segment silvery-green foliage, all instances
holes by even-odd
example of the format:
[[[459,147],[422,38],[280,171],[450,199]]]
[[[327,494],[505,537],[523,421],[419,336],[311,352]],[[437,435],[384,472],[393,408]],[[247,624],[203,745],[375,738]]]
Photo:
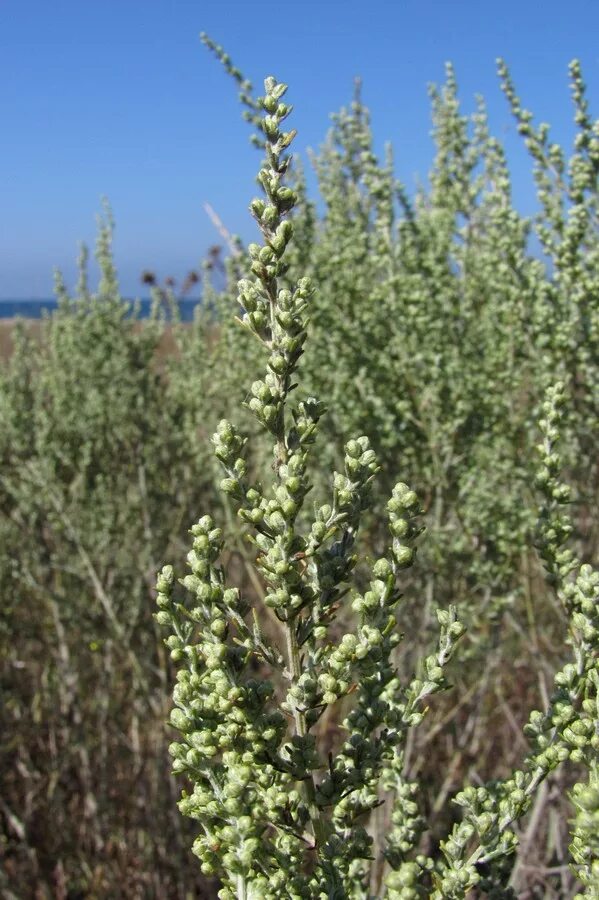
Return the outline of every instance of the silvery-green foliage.
[[[150,807],[169,806],[170,788],[160,769],[165,739],[162,733],[163,703],[158,687],[166,678],[166,661],[151,618],[152,592],[158,548],[169,545],[173,554],[203,487],[201,466],[189,456],[188,446],[177,439],[181,409],[167,387],[157,358],[163,327],[159,321],[140,322],[130,304],[121,299],[112,254],[112,222],[107,216],[100,223],[96,255],[101,277],[95,291],[87,284],[87,252],[82,252],[79,282],[73,298],[57,276],[58,310],[41,323],[37,334],[24,325],[15,332],[13,352],[0,377],[0,582],[3,598],[0,632],[3,692],[0,732],[4,811],[10,818],[3,846],[15,890],[25,897],[53,882],[56,859],[60,857],[68,890],[93,891],[96,868],[108,893],[115,893],[141,858],[177,857],[178,821],[171,821],[167,836],[142,803],[114,800],[115,786],[138,779]],[[144,878],[174,893],[180,880],[191,888],[199,879],[174,874],[168,865]],[[107,862],[107,849],[118,834],[126,847],[118,864]],[[136,833],[145,835],[134,848]]]
[[[396,584],[398,573],[412,564],[420,510],[417,495],[401,482],[395,486],[387,507],[391,540],[386,553],[372,564],[368,591],[353,590],[351,604],[358,624],[337,643],[333,629],[338,607],[349,602],[361,515],[368,506],[371,482],[379,466],[366,436],[345,445],[344,471],[333,473],[331,502],[317,507],[310,527],[302,529],[298,517],[311,488],[308,465],[324,407],[313,396],[291,401],[298,364],[304,348],[313,288],[308,278],[290,279],[286,251],[294,235],[289,216],[297,197],[285,182],[294,132],[281,129],[292,108],[283,101],[287,86],[268,78],[260,101],[266,158],[258,175],[264,196],[251,202],[251,211],[261,230],[263,243],[249,245],[250,275],[237,284],[244,325],[262,345],[267,359],[266,375],[252,383],[247,405],[270,438],[274,450],[270,484],[251,481],[245,456],[246,439],[228,420],[222,420],[213,438],[215,454],[226,472],[220,489],[232,498],[254,548],[254,566],[266,585],[265,606],[274,611],[284,643],[268,637],[248,600],[228,582],[222,559],[224,535],[209,515],[192,527],[193,543],[188,559],[190,573],[180,581],[187,594],[179,600],[172,566],[165,567],[158,579],[158,622],[172,630],[166,642],[179,668],[171,722],[182,738],[171,746],[175,772],[189,776],[193,790],[182,794],[181,812],[197,820],[201,832],[193,846],[206,874],[218,873],[224,883],[220,897],[257,897],[369,896],[371,838],[361,822],[379,803],[381,784],[409,729],[421,723],[424,699],[445,687],[443,670],[463,629],[453,608],[439,613],[440,635],[437,650],[421,662],[421,675],[402,685],[392,654],[400,639],[394,613],[400,597]],[[327,708],[351,696],[342,729],[348,734],[336,753],[325,759],[313,730]],[[272,673],[266,681],[255,676],[261,664]]]
[[[527,147],[534,161],[534,172],[540,209],[535,221],[535,230],[549,264],[551,273],[540,291],[535,293],[531,310],[536,335],[538,370],[544,371],[546,384],[558,377],[572,379],[572,413],[567,444],[564,448],[566,458],[591,505],[598,499],[599,477],[596,444],[596,425],[599,415],[597,384],[599,372],[599,120],[591,116],[580,64],[576,59],[570,64],[571,90],[576,128],[573,152],[569,155],[563,147],[550,140],[550,128],[545,122],[534,128],[532,114],[522,106],[504,61],[499,60],[499,69],[502,85]]]
[[[350,370],[370,380],[359,397],[355,392],[362,389],[358,377],[347,409],[370,413],[370,428],[376,436],[388,465],[397,453],[425,491],[434,485],[434,494],[426,499],[435,525],[434,543],[447,534],[447,542],[437,549],[440,555],[448,546],[472,557],[473,565],[504,564],[500,535],[494,540],[493,530],[501,524],[517,546],[518,521],[511,523],[491,508],[481,523],[484,505],[477,496],[471,500],[472,478],[480,467],[478,457],[492,454],[496,464],[489,474],[500,476],[502,466],[512,468],[519,422],[512,414],[517,383],[523,378],[520,355],[513,341],[527,339],[521,323],[519,285],[497,258],[509,241],[513,253],[525,243],[525,233],[513,214],[515,232],[500,212],[508,204],[488,199],[496,172],[483,172],[474,179],[473,172],[481,164],[486,137],[482,112],[472,142],[468,140],[467,121],[458,115],[454,81],[450,80],[444,94],[435,97],[434,119],[439,154],[431,174],[432,193],[418,197],[405,220],[398,222],[395,240],[365,248],[371,270],[353,295],[354,310],[347,310],[347,329],[356,318],[367,335],[362,366],[356,358],[351,338],[342,339],[335,358],[348,368],[338,380],[351,386]],[[506,498],[491,481],[488,497]],[[489,391],[491,379],[502,378],[499,390]],[[328,301],[331,312],[337,291],[332,288]],[[354,248],[369,238],[354,236]],[[334,203],[351,194],[347,186]],[[517,491],[517,471],[510,480]],[[325,292],[330,280],[324,275]]]
[[[594,900],[599,894],[599,773],[596,759],[591,763],[587,782],[575,784],[571,797],[576,813],[573,823],[570,850],[573,861],[573,870],[584,888],[582,892],[577,894],[573,900]]]
[[[510,777],[479,788],[468,787],[455,798],[464,810],[463,820],[441,846],[446,861],[433,878],[436,890],[432,895],[439,900],[464,898],[475,884],[488,895],[511,887],[510,858],[517,848],[517,838],[511,827],[530,809],[540,784],[567,759],[581,765],[588,773],[588,783],[576,785],[573,795],[578,814],[574,824],[571,847],[575,870],[586,890],[581,896],[596,897],[599,886],[595,840],[585,846],[584,839],[597,807],[593,792],[599,754],[599,573],[587,564],[581,564],[566,543],[572,532],[572,523],[564,507],[570,502],[570,488],[560,481],[561,461],[557,447],[566,395],[564,384],[558,383],[547,390],[540,426],[543,440],[539,446],[541,461],[536,483],[545,497],[538,524],[537,545],[549,577],[566,612],[571,659],[555,675],[552,695],[545,711],[533,711],[524,730],[532,747],[523,767]],[[515,896],[504,892],[499,896]]]
[[[599,375],[596,330],[598,308],[593,259],[596,245],[596,174],[593,168],[597,127],[588,114],[578,65],[573,64],[578,150],[568,166],[578,180],[570,195],[589,210],[567,215],[585,223],[584,237],[570,226],[569,252],[546,263],[530,250],[531,235],[543,225],[518,215],[512,200],[510,175],[501,143],[490,134],[484,104],[479,97],[474,115],[461,113],[454,70],[448,65],[445,86],[431,89],[436,156],[427,188],[418,190],[413,201],[394,174],[391,150],[382,164],[376,156],[368,115],[358,85],[352,106],[334,117],[332,130],[322,150],[312,158],[324,211],[319,217],[306,197],[299,205],[298,225],[302,230],[302,267],[320,287],[313,301],[311,338],[303,368],[307,390],[328,397],[330,411],[321,428],[328,439],[320,454],[323,473],[342,458],[343,434],[368,432],[384,472],[374,492],[379,512],[391,485],[386,479],[400,458],[405,477],[421,491],[430,529],[421,576],[426,594],[442,605],[468,595],[467,615],[475,653],[486,655],[484,635],[490,617],[500,627],[505,610],[519,617],[533,563],[527,548],[536,515],[531,489],[536,407],[555,374],[576,367],[575,409],[564,449],[567,462],[587,501],[597,494],[597,465],[572,467],[589,456],[596,433],[597,414],[594,385]],[[559,232],[559,215],[540,193],[541,205]],[[253,122],[251,87],[246,80],[243,101]],[[587,547],[596,548],[596,531],[588,532]],[[425,605],[425,629],[433,600]],[[319,490],[323,480],[315,472],[314,483]],[[374,518],[373,547],[379,539]],[[431,573],[443,567],[442,579]]]
[[[562,897],[574,883],[544,847],[545,816],[535,794],[532,842],[481,867],[490,846],[513,846],[512,826],[497,830],[539,756],[536,736],[525,768],[515,733],[531,706],[548,707],[536,690],[564,667],[563,626],[569,619],[572,635],[591,627],[574,617],[595,603],[596,575],[579,564],[595,560],[598,546],[597,365],[597,124],[589,113],[579,65],[571,69],[577,131],[572,154],[557,146],[522,107],[503,63],[499,75],[535,165],[540,212],[528,220],[513,207],[509,170],[500,142],[490,133],[482,99],[471,116],[463,113],[452,68],[442,88],[431,88],[435,158],[426,184],[413,193],[396,179],[391,149],[380,160],[359,84],[350,106],[335,116],[326,143],[312,158],[321,197],[316,204],[297,159],[284,175],[295,201],[286,214],[294,233],[277,262],[277,287],[295,297],[300,273],[318,286],[302,298],[311,321],[301,369],[303,407],[285,397],[286,422],[295,409],[302,428],[318,416],[316,453],[305,435],[306,469],[286,479],[272,458],[273,371],[252,386],[247,374],[263,370],[265,349],[238,309],[238,280],[260,285],[261,264],[231,236],[224,291],[205,265],[202,306],[191,328],[165,320],[177,307],[171,292],[156,293],[151,323],[127,320],[112,259],[110,217],[101,225],[98,247],[102,283],[91,290],[84,251],[74,297],[58,279],[59,310],[36,331],[22,327],[13,332],[13,354],[0,373],[0,563],[3,702],[0,722],[2,769],[0,890],[11,865],[23,896],[54,889],[58,858],[69,890],[183,896],[199,884],[164,770],[164,686],[171,666],[149,621],[156,560],[167,556],[179,571],[186,552],[186,528],[202,507],[226,524],[226,591],[242,586],[249,602],[264,597],[259,636],[226,609],[227,649],[235,636],[244,647],[242,723],[221,717],[236,745],[238,724],[250,735],[285,701],[288,726],[303,703],[323,769],[309,756],[319,816],[284,768],[273,775],[281,802],[265,846],[290,848],[302,891],[313,854],[312,817],[348,837],[346,854],[359,853],[366,826],[375,863],[356,858],[341,876],[357,896],[397,896],[430,896],[434,878],[458,891],[480,874],[496,897],[530,884],[532,855],[547,889]],[[397,469],[422,499],[422,517],[399,514],[398,531],[428,523],[417,566],[403,570],[405,596],[393,611],[408,636],[373,682],[350,653],[324,672],[319,651],[372,624],[385,565],[389,533],[388,503]],[[545,587],[532,546],[537,503],[533,491],[538,404],[557,377],[568,383],[568,415],[560,427],[560,453],[573,496],[566,519],[552,450],[540,475],[552,490],[536,537],[550,574]],[[574,809],[570,855],[584,897],[596,896],[596,765],[583,754],[581,781],[546,827],[567,848],[566,821]],[[301,676],[291,684],[268,655],[275,643],[286,657],[284,611],[295,593],[287,583],[299,569],[300,581],[353,578],[356,596],[340,592],[293,613],[297,625],[313,609],[320,622],[306,639]],[[440,621],[445,633],[457,625],[446,611],[456,601],[469,630],[450,677],[457,689],[431,702],[422,727],[404,732],[421,714],[409,704],[436,680],[445,645],[430,654]],[[260,535],[267,515],[280,527],[279,510],[295,534],[317,542],[335,510],[337,533],[280,573],[278,551]],[[235,80],[259,150],[268,153],[262,106],[222,49],[212,45]],[[374,693],[388,680],[381,697],[398,741],[371,758],[368,720]],[[479,780],[504,779],[481,794],[465,791],[461,808],[447,802],[474,764]],[[227,456],[228,427],[217,428],[224,417],[247,439],[242,452]],[[340,795],[348,771],[364,775],[363,787],[348,805]],[[337,726],[351,711],[360,747],[344,745]],[[594,702],[591,674],[565,690]],[[269,677],[279,689],[248,707],[256,685]],[[408,688],[400,723],[394,707],[395,678]],[[388,802],[352,825],[352,816],[377,796]],[[286,831],[288,815],[306,819],[307,838]],[[595,652],[572,637],[577,669]],[[216,489],[213,477],[225,462],[228,494]],[[264,788],[251,779],[239,794],[243,802]],[[401,488],[389,513],[396,517],[410,493]],[[194,535],[201,549],[217,538],[211,529]],[[589,728],[585,718],[551,746]],[[369,434],[369,446],[345,442],[349,434]],[[564,777],[554,771],[550,783],[566,797]],[[362,499],[342,497],[348,478]],[[214,430],[219,434],[217,460],[208,443]],[[327,398],[326,416],[310,399]],[[252,852],[253,821],[243,847]]]
[[[512,582],[509,564],[525,547],[531,516],[515,493],[530,482],[531,464],[520,458],[532,439],[530,407],[548,372],[535,381],[530,348],[538,337],[531,311],[518,300],[525,285],[532,299],[546,280],[541,264],[527,255],[528,225],[511,210],[508,173],[500,146],[489,135],[483,105],[470,123],[459,114],[452,70],[446,88],[432,94],[439,152],[428,198],[422,193],[411,207],[388,168],[378,168],[360,101],[337,119],[340,154],[332,140],[321,179],[329,204],[325,225],[338,230],[331,270],[342,282],[346,268],[358,286],[324,280],[332,295],[320,308],[310,279],[289,272],[296,193],[285,185],[293,133],[281,130],[291,108],[282,100],[287,87],[267,78],[259,123],[265,157],[258,179],[265,195],[250,204],[264,242],[248,246],[249,274],[237,283],[242,322],[268,356],[266,376],[253,382],[246,403],[273,445],[272,471],[256,482],[247,464],[247,437],[227,420],[220,421],[212,443],[226,474],[220,489],[231,498],[254,549],[253,563],[265,586],[264,602],[281,624],[279,641],[266,632],[250,602],[227,581],[223,531],[206,515],[191,529],[194,539],[181,599],[171,565],[158,578],[158,621],[172,630],[166,642],[179,669],[171,723],[182,735],[171,747],[175,771],[187,775],[193,788],[179,803],[183,813],[197,820],[201,832],[193,846],[205,873],[220,875],[223,897],[314,897],[465,898],[474,887],[494,896],[513,896],[512,865],[518,842],[515,826],[529,811],[543,781],[567,758],[588,769],[590,782],[573,790],[579,814],[573,826],[572,855],[580,882],[594,891],[594,854],[583,846],[592,816],[597,753],[597,575],[562,546],[573,528],[561,510],[570,493],[558,480],[560,461],[555,449],[564,386],[551,389],[544,404],[542,464],[537,480],[546,497],[537,532],[538,546],[563,605],[573,657],[557,674],[546,711],[531,713],[526,730],[532,748],[521,769],[482,787],[467,787],[455,797],[463,815],[440,845],[441,856],[422,853],[421,785],[405,772],[406,733],[423,720],[423,699],[445,687],[444,669],[463,630],[453,606],[436,612],[441,631],[436,651],[417,664],[417,675],[405,682],[397,654],[397,574],[412,564],[421,511],[416,494],[404,484],[395,485],[386,510],[393,543],[370,568],[368,590],[354,592],[350,605],[358,626],[351,625],[347,597],[359,559],[358,530],[373,502],[372,481],[380,466],[367,438],[352,439],[344,448],[344,473],[334,473],[332,502],[315,506],[315,518],[304,527],[312,445],[328,417],[313,396],[291,401],[312,309],[317,341],[320,314],[340,368],[358,358],[347,351],[352,326],[373,340],[361,346],[372,375],[381,345],[381,320],[358,304],[363,295],[402,305],[404,329],[388,328],[387,352],[397,366],[388,372],[401,386],[410,374],[414,388],[400,410],[411,441],[394,445],[435,488],[432,504],[435,527],[448,530],[441,551],[468,529],[470,496],[480,507],[495,502],[483,520],[489,550],[478,558],[469,575],[502,594]],[[345,740],[325,759],[317,726],[325,711],[342,701]],[[377,859],[367,821],[385,792],[391,807],[390,826]],[[384,248],[367,288],[361,260],[373,234]],[[473,489],[486,459],[496,466],[485,493]],[[407,213],[393,237],[395,191]],[[333,316],[333,297],[347,302],[340,320]],[[311,209],[304,205],[305,235],[312,235]],[[332,382],[333,416],[343,406]],[[515,490],[497,505],[499,487]],[[334,639],[337,616],[348,628]],[[269,670],[267,681],[254,677],[260,666]],[[486,395],[493,379],[501,395]]]

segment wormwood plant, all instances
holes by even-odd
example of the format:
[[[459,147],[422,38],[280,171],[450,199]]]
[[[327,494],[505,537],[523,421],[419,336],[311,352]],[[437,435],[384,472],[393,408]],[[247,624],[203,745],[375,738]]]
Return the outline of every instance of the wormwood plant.
[[[161,636],[152,619],[155,570],[167,544],[176,555],[199,497],[206,497],[201,455],[179,438],[183,408],[164,379],[160,362],[161,322],[137,320],[136,308],[122,298],[112,254],[113,225],[109,215],[101,219],[96,249],[100,277],[97,286],[87,279],[87,252],[81,254],[78,284],[72,293],[57,276],[58,308],[49,318],[13,332],[14,353],[0,370],[0,730],[0,895],[23,897],[59,893],[113,896],[129,891],[128,896],[182,897],[204,881],[199,873],[185,870],[185,823],[174,808],[168,828],[150,810],[173,808],[171,786],[164,776],[164,687],[169,667]]]
[[[532,747],[521,768],[510,776],[482,787],[468,787],[454,799],[463,808],[464,818],[441,845],[444,861],[434,878],[433,898],[465,897],[468,889],[476,885],[487,895],[507,898],[516,896],[517,868],[511,860],[518,843],[513,827],[531,808],[540,786],[550,773],[567,760],[580,764],[588,774],[588,782],[575,785],[572,796],[576,811],[571,834],[572,868],[584,889],[575,898],[593,900],[599,896],[599,863],[596,835],[591,834],[598,815],[597,769],[599,761],[599,573],[589,565],[582,565],[565,543],[572,532],[572,522],[563,507],[570,502],[570,490],[559,478],[561,461],[557,448],[566,394],[564,384],[558,383],[547,391],[540,426],[543,440],[539,446],[541,462],[537,475],[537,484],[545,497],[538,524],[537,546],[546,568],[548,576],[567,615],[569,644],[573,657],[554,676],[553,692],[544,711],[532,711],[524,731]]]
[[[357,560],[354,543],[378,463],[366,436],[348,442],[345,449],[345,472],[333,474],[331,502],[318,507],[311,528],[303,534],[295,523],[311,487],[307,466],[324,406],[312,397],[292,403],[293,380],[305,343],[312,284],[301,277],[293,289],[279,287],[293,230],[287,216],[297,198],[283,180],[291,159],[286,151],[295,134],[280,129],[292,109],[282,100],[287,87],[269,77],[262,100],[266,156],[259,178],[266,198],[254,200],[250,207],[263,235],[263,246],[250,245],[252,277],[238,283],[244,323],[269,353],[265,377],[252,383],[248,405],[274,442],[272,485],[250,484],[243,454],[245,441],[232,424],[223,419],[214,438],[215,453],[227,472],[220,488],[234,499],[257,552],[256,567],[268,588],[265,601],[280,623],[285,645],[267,639],[238,590],[227,586],[225,572],[218,562],[223,546],[222,532],[207,515],[192,528],[194,543],[188,558],[191,573],[183,579],[188,601],[175,600],[173,569],[166,566],[158,581],[158,621],[173,630],[166,643],[180,666],[171,721],[184,738],[171,746],[175,771],[188,774],[195,788],[181,800],[181,811],[199,820],[202,830],[194,846],[205,873],[218,873],[224,880],[223,897],[346,896],[349,884],[356,897],[367,891],[370,839],[361,821],[379,803],[378,786],[386,769],[389,779],[400,764],[400,747],[406,729],[420,720],[424,698],[444,687],[443,669],[462,630],[453,608],[440,615],[441,632],[438,650],[423,662],[423,676],[404,687],[399,685],[391,654],[400,639],[393,614],[400,597],[396,584],[397,573],[412,564],[421,511],[415,493],[399,482],[388,505],[391,541],[387,555],[373,562],[369,590],[350,599],[360,625],[337,642],[333,640],[335,614],[350,592],[350,578]],[[313,731],[326,709],[347,696],[352,700],[343,725],[347,735],[336,755],[321,759]],[[260,665],[266,665],[277,682],[256,678]]]
[[[181,812],[199,821],[201,831],[193,847],[205,872],[222,878],[221,897],[370,897],[372,889],[389,897],[463,897],[477,883],[488,892],[509,887],[509,859],[517,841],[511,826],[525,814],[542,779],[568,756],[587,763],[591,774],[589,788],[576,790],[578,808],[588,814],[596,778],[596,740],[597,634],[593,598],[598,579],[584,566],[573,585],[562,584],[576,563],[559,547],[569,528],[555,508],[568,494],[555,479],[559,460],[552,451],[558,393],[548,403],[542,481],[550,499],[541,524],[542,550],[570,613],[575,662],[560,672],[549,711],[532,715],[528,729],[535,745],[524,769],[509,779],[484,788],[468,788],[457,797],[465,816],[442,845],[440,861],[417,853],[424,825],[414,801],[419,787],[403,779],[403,748],[407,731],[422,721],[425,698],[445,688],[444,670],[463,631],[454,607],[438,612],[440,635],[437,650],[421,661],[416,678],[402,684],[392,652],[401,639],[395,617],[398,573],[412,564],[421,511],[416,494],[401,482],[395,486],[387,508],[391,538],[387,553],[371,563],[369,589],[361,593],[350,584],[357,561],[356,538],[378,463],[366,436],[345,444],[344,472],[333,474],[331,502],[316,507],[311,527],[304,531],[297,522],[309,491],[308,461],[325,407],[312,397],[293,402],[294,379],[306,339],[312,284],[304,277],[287,287],[286,252],[294,231],[288,217],[297,197],[285,183],[294,133],[281,130],[291,108],[282,100],[287,87],[269,78],[260,102],[266,157],[258,177],[265,195],[250,204],[264,241],[249,246],[251,276],[239,282],[240,321],[263,346],[268,356],[266,376],[252,384],[247,404],[273,443],[272,484],[251,483],[244,454],[246,440],[230,422],[222,420],[213,438],[215,454],[226,472],[220,487],[234,502],[255,550],[255,567],[266,585],[265,602],[280,623],[284,642],[268,637],[244,597],[229,584],[220,558],[224,545],[222,530],[206,515],[193,528],[185,599],[177,600],[173,568],[165,566],[158,580],[158,622],[172,629],[167,644],[179,667],[171,722],[183,738],[170,746],[175,771],[189,777],[194,790],[182,793]],[[383,790],[391,792],[392,822],[383,853],[390,870],[383,888],[365,820],[380,803]],[[329,706],[342,705],[344,740],[325,758],[317,727]],[[591,870],[583,846],[587,820],[577,822],[573,850],[581,871],[594,891]],[[338,610],[349,603],[357,619],[356,628],[336,640],[335,621]],[[264,665],[270,678],[257,677]]]
[[[514,208],[510,173],[502,144],[490,132],[484,101],[479,96],[474,114],[464,115],[453,68],[448,64],[444,86],[430,88],[435,159],[428,176],[430,188],[420,187],[413,199],[394,173],[391,147],[382,163],[376,157],[368,110],[358,89],[350,106],[334,116],[327,142],[312,159],[318,180],[322,215],[306,197],[300,172],[293,177],[298,199],[293,216],[296,237],[288,257],[320,287],[312,302],[311,337],[302,369],[308,392],[327,397],[330,411],[320,430],[327,437],[319,457],[328,464],[339,464],[344,434],[367,433],[383,467],[374,491],[377,514],[391,488],[395,460],[401,457],[404,476],[424,497],[430,534],[422,553],[427,558],[425,590],[444,605],[465,594],[472,600],[464,610],[472,635],[524,599],[527,589],[521,569],[530,570],[526,544],[536,513],[529,488],[534,476],[535,410],[550,380],[575,371],[574,410],[563,446],[569,467],[588,456],[596,437],[596,383],[599,370],[597,335],[597,139],[599,124],[590,114],[578,62],[571,65],[576,131],[574,154],[549,141],[547,127],[533,128],[532,115],[521,107],[504,62],[499,62],[499,76],[535,163],[540,211],[535,220],[526,220]],[[238,84],[246,118],[255,123],[256,105],[251,85],[219,46],[205,39]],[[571,473],[576,482],[586,481],[583,497],[597,497],[596,464]],[[529,249],[533,229],[540,240],[550,266]],[[444,561],[444,582],[435,582],[434,570]],[[596,549],[596,535],[586,530],[587,544]],[[484,482],[477,476],[482,467],[488,471]]]
[[[553,449],[563,392],[560,387],[548,398],[544,423],[543,466],[539,480],[548,497],[539,528],[539,545],[569,617],[574,662],[559,671],[548,710],[532,714],[527,729],[533,746],[523,768],[508,778],[483,787],[468,787],[455,798],[464,814],[436,855],[422,853],[421,838],[426,826],[418,805],[419,785],[405,777],[404,752],[407,733],[422,722],[428,697],[446,688],[445,669],[464,630],[454,606],[438,610],[439,636],[436,650],[418,661],[414,678],[402,679],[394,652],[401,639],[396,620],[399,573],[413,564],[422,511],[416,494],[405,483],[396,484],[387,505],[388,543],[386,553],[368,563],[368,589],[360,591],[356,578],[359,524],[371,501],[371,484],[378,470],[376,455],[364,435],[345,444],[344,472],[333,472],[330,502],[317,505],[309,518],[306,501],[312,486],[308,467],[325,406],[313,397],[293,400],[299,361],[304,349],[314,288],[308,278],[291,279],[287,268],[294,227],[288,218],[298,196],[286,183],[294,132],[282,128],[292,108],[283,100],[286,86],[269,77],[254,120],[262,128],[266,158],[258,175],[264,196],[250,205],[264,242],[249,246],[250,274],[237,283],[242,325],[257,340],[267,358],[266,374],[252,384],[246,403],[273,446],[271,477],[263,484],[250,479],[245,438],[228,420],[221,421],[213,438],[215,456],[226,471],[220,489],[232,499],[253,548],[255,569],[265,586],[264,603],[280,627],[275,637],[226,574],[223,532],[208,515],[192,527],[193,543],[180,597],[172,566],[164,567],[158,579],[158,623],[171,628],[166,643],[178,668],[171,723],[182,735],[170,748],[174,771],[187,777],[192,789],[183,793],[179,809],[200,824],[194,848],[205,874],[216,874],[222,881],[221,898],[464,898],[474,886],[496,897],[515,897],[510,884],[511,857],[518,842],[513,827],[529,810],[539,785],[558,764],[569,757],[587,767],[590,781],[573,792],[577,811],[571,850],[586,897],[598,896],[593,845],[584,843],[597,816],[597,577],[587,565],[580,568],[574,583],[567,579],[578,563],[561,547],[571,528],[558,507],[569,498],[558,480],[559,459]],[[386,797],[391,807],[391,825],[379,853],[367,829],[369,816]],[[342,714],[339,745],[327,753],[321,727],[331,708]],[[355,623],[341,637],[336,626],[340,611],[351,607]]]
[[[482,97],[471,115],[460,98],[455,72],[448,66],[444,84],[430,89],[435,156],[426,184],[413,193],[396,179],[391,151],[377,159],[368,110],[358,89],[348,107],[335,115],[327,142],[310,158],[318,180],[319,206],[309,200],[297,168],[287,174],[299,199],[291,213],[295,236],[285,252],[290,272],[306,273],[319,288],[311,300],[310,337],[301,363],[304,392],[327,399],[328,412],[319,425],[319,449],[309,473],[319,495],[332,469],[342,467],[345,435],[368,434],[381,466],[361,528],[363,555],[382,556],[386,542],[384,510],[399,459],[402,476],[421,497],[428,533],[419,550],[419,564],[405,573],[405,598],[397,610],[400,629],[411,635],[398,649],[398,669],[407,680],[434,639],[437,609],[458,602],[467,631],[452,678],[456,689],[433,703],[425,725],[409,736],[405,775],[421,784],[422,808],[436,811],[427,840],[436,843],[453,824],[453,806],[445,801],[474,769],[481,780],[502,777],[521,761],[523,746],[520,730],[532,706],[545,702],[556,669],[563,664],[564,611],[541,576],[532,538],[538,509],[534,488],[538,409],[548,383],[564,377],[574,388],[560,447],[568,482],[574,487],[572,543],[582,561],[597,559],[597,453],[598,311],[596,143],[599,123],[590,115],[578,64],[571,66],[575,121],[574,150],[553,144],[545,129],[538,178],[539,215],[528,220],[519,213],[513,200],[510,168],[500,140],[491,133]],[[557,898],[571,894],[563,856],[567,842],[567,773],[559,772],[536,801],[533,820],[520,850],[519,889],[541,890]],[[213,390],[236,402],[244,394],[240,379],[257,365],[246,331],[233,324],[237,278],[222,295],[222,347]],[[240,98],[252,123],[256,112],[251,86],[218,47],[213,48],[241,88]],[[268,471],[256,432],[244,421],[250,470]],[[371,829],[375,847],[381,845],[390,822],[386,807],[380,808]],[[545,228],[554,236],[541,255],[536,248]],[[231,375],[228,362],[234,351],[245,362]],[[342,630],[352,612],[342,605],[336,625]],[[556,179],[548,148],[564,162]],[[551,186],[549,207],[543,182]],[[524,113],[535,135],[531,113]],[[508,70],[500,64],[502,84]],[[217,386],[227,372],[227,386]]]

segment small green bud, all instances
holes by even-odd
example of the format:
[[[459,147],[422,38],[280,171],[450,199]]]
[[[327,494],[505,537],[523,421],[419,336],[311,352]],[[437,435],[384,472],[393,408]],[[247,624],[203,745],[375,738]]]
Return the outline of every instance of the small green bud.
[[[395,541],[394,542],[393,551],[396,562],[399,568],[406,568],[412,565],[414,557],[414,549]]]
[[[172,565],[166,565],[161,571],[158,577],[156,586],[159,593],[168,595],[174,583],[174,571]]]
[[[212,621],[210,625],[210,630],[214,635],[219,637],[223,637],[226,632],[227,624],[225,620],[221,618]]]
[[[300,490],[302,485],[301,479],[296,476],[290,476],[285,482],[285,487],[289,493],[293,494],[297,494]]]
[[[256,198],[252,201],[250,205],[250,209],[253,215],[259,220],[260,220],[265,208],[265,204],[264,200]]]
[[[271,94],[270,94],[262,98],[261,102],[264,108],[268,113],[273,114],[277,109],[277,99]]]
[[[170,714],[170,723],[177,729],[184,732],[189,730],[190,724],[189,720],[185,713],[180,709],[175,707]]]
[[[287,363],[283,355],[275,353],[272,353],[268,361],[269,368],[273,371],[278,374],[283,374],[287,367]]]
[[[232,495],[240,495],[240,484],[238,480],[234,478],[228,477],[220,481],[220,488],[224,493]]]
[[[385,579],[392,575],[392,567],[389,561],[385,558],[381,558],[374,563],[373,570],[373,575],[377,578]]]

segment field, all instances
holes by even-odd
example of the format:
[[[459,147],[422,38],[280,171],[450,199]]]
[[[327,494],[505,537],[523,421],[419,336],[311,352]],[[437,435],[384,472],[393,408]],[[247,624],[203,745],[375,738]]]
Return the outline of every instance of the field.
[[[599,475],[599,124],[590,117],[579,66],[570,67],[578,140],[569,157],[523,109],[504,65],[498,75],[534,164],[540,213],[526,220],[514,208],[508,165],[481,106],[471,117],[461,111],[453,70],[431,94],[436,152],[427,187],[412,199],[374,148],[368,113],[357,91],[314,160],[321,204],[308,196],[301,168],[289,161],[283,86],[269,80],[259,102],[219,48],[213,48],[241,86],[265,158],[260,175],[264,193],[251,207],[263,240],[226,259],[226,288],[215,287],[205,266],[202,309],[192,326],[166,320],[158,303],[150,321],[126,320],[113,261],[110,217],[100,225],[96,250],[102,278],[92,291],[83,256],[79,284],[72,291],[58,281],[59,310],[43,323],[0,323],[0,545],[2,700],[0,711],[0,896],[11,898],[158,898],[219,897],[566,898],[599,896],[598,621]]]

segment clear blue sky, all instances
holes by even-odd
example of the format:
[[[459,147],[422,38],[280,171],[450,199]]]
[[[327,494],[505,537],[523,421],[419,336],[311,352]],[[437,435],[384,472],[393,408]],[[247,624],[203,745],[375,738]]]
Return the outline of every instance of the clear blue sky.
[[[566,64],[577,55],[582,61],[594,114],[599,110],[599,0],[341,0],[269,1],[229,0],[0,0],[0,109],[4,133],[0,149],[2,227],[0,234],[0,297],[50,296],[53,268],[58,265],[72,281],[78,241],[93,242],[101,196],[109,197],[116,220],[116,254],[124,293],[140,293],[139,274],[144,267],[181,277],[218,238],[202,208],[203,201],[210,202],[230,229],[247,238],[253,233],[246,206],[253,194],[253,178],[259,157],[248,141],[249,127],[241,120],[234,86],[197,38],[203,29],[227,47],[234,61],[258,85],[268,73],[289,82],[299,152],[322,143],[332,112],[350,100],[354,75],[362,75],[364,100],[371,108],[378,147],[389,139],[394,144],[398,174],[409,186],[426,176],[432,156],[427,82],[442,80],[445,60],[454,62],[465,108],[471,110],[473,94],[480,92],[487,98],[493,130],[505,140],[514,172],[516,204],[527,213],[535,205],[528,166],[495,76],[495,57],[506,57],[525,105],[553,126],[556,139],[569,142],[572,133]]]

